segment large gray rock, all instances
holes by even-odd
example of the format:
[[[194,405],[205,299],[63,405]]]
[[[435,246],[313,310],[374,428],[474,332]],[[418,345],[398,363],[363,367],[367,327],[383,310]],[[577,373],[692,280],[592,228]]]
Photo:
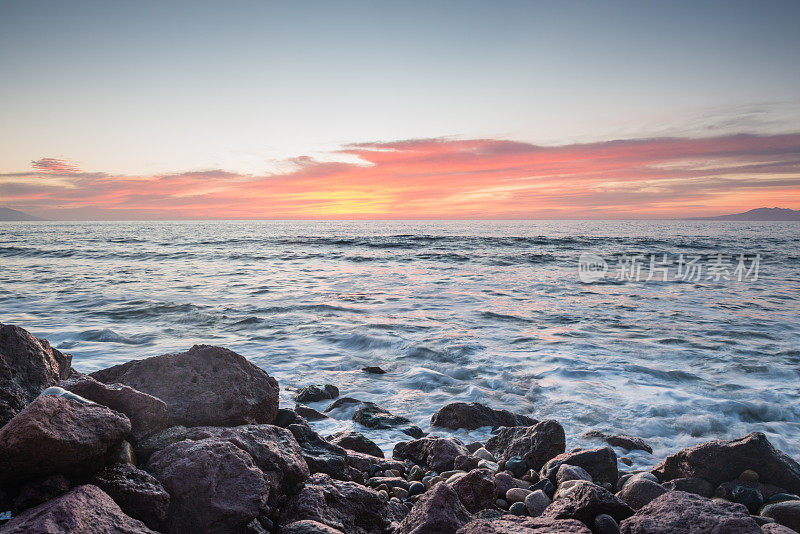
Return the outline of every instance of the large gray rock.
[[[762,508],[760,515],[774,519],[777,523],[792,529],[796,531],[800,531],[800,501],[794,500],[790,500],[767,505]]]
[[[273,423],[278,407],[279,386],[276,380],[242,356],[225,348],[205,345],[196,345],[186,352],[167,354],[129,362],[92,373],[92,377],[104,383],[121,383],[161,399],[168,405],[170,425],[197,426],[232,426],[256,423]]]
[[[405,471],[406,467],[404,463],[397,460],[373,456],[353,451],[346,451],[348,464],[352,467],[363,472],[369,472],[370,466],[375,465],[382,471],[389,469],[397,470],[401,473]]]
[[[488,440],[485,448],[491,452],[498,460],[507,460],[514,456],[522,457],[527,463],[529,469],[539,470],[548,460],[564,452],[565,448],[565,435],[563,427],[556,420],[546,420],[538,423],[534,426],[524,427],[511,427],[501,428],[498,433]]]
[[[353,421],[371,429],[395,429],[415,438],[420,438],[424,436],[424,432],[405,417],[394,415],[381,407],[369,402],[362,402],[360,406],[354,412],[352,418]]]
[[[729,441],[717,440],[684,449],[666,459],[651,471],[663,482],[677,478],[698,477],[706,480],[716,487],[723,482],[736,479],[744,470],[754,470],[759,476],[759,481],[784,488],[795,494],[800,494],[800,464],[780,451],[775,449],[763,433],[755,432],[741,438]]]
[[[533,518],[507,515],[494,519],[474,519],[458,530],[457,534],[591,534],[590,530],[579,521],[571,520],[557,520],[545,518]]]
[[[447,483],[439,482],[429,490],[415,503],[410,512],[395,530],[393,534],[453,534],[472,519],[471,515],[462,504],[457,494]]]
[[[625,484],[622,490],[617,493],[617,497],[634,509],[637,510],[643,507],[656,498],[664,494],[667,490],[659,484],[645,478],[636,478]]]
[[[348,461],[348,454],[345,449],[327,441],[309,427],[292,423],[288,428],[301,449],[301,453],[311,473],[325,473],[338,480],[349,481],[353,480],[360,481],[360,473],[351,467]]]
[[[59,387],[92,401],[101,404],[126,415],[131,423],[131,435],[136,442],[167,427],[168,419],[167,405],[160,399],[122,384],[104,384],[87,375],[73,371],[68,378],[58,383]]]
[[[497,498],[498,494],[493,472],[487,469],[474,469],[465,475],[457,478],[451,485],[454,490],[467,511],[474,514],[481,510],[493,507]]]
[[[0,475],[2,479],[19,481],[38,476],[57,474],[90,476],[92,472],[104,467],[120,444],[130,432],[130,423],[127,417],[101,405],[84,403],[62,397],[48,395],[37,398],[0,430]]]
[[[156,534],[143,523],[124,514],[118,505],[106,494],[96,486],[86,484],[75,488],[61,496],[30,509],[15,517],[0,528],[4,534]]]
[[[490,426],[494,428],[501,426],[513,427],[520,426],[531,426],[536,425],[537,421],[530,417],[520,414],[516,414],[506,410],[497,410],[476,402],[469,403],[455,402],[446,405],[435,412],[431,419],[431,426],[437,426],[455,430],[463,428],[471,430],[486,426]]]
[[[573,519],[581,521],[588,526],[592,525],[595,517],[601,514],[608,514],[617,521],[633,516],[634,510],[606,489],[588,481],[579,481],[567,490],[566,495],[550,504],[543,513],[541,517],[555,519]]]
[[[263,474],[254,463],[250,455],[230,442],[222,440],[187,440],[173,444],[151,456],[146,469],[154,474],[170,495],[170,504],[166,530],[173,534],[189,532],[222,534],[239,532],[262,512],[268,498],[269,488]]]
[[[326,439],[333,444],[348,450],[383,458],[384,454],[380,447],[360,433],[352,431],[341,431],[327,437]]]
[[[9,421],[45,389],[55,385],[58,381],[67,377],[70,371],[71,355],[62,353],[51,347],[46,340],[36,338],[25,330],[17,326],[0,324],[0,428]]]
[[[310,385],[303,388],[296,394],[295,399],[298,402],[303,404],[311,402],[316,402],[328,399],[333,399],[339,396],[339,391],[337,387],[330,384],[324,385]]]
[[[404,517],[406,510],[401,503],[383,501],[377,491],[353,482],[338,481],[325,474],[319,473],[311,476],[302,490],[289,501],[283,509],[283,514],[280,524],[287,525],[303,520],[315,521],[349,534],[382,534],[389,530]]]
[[[707,534],[711,533],[728,534],[762,534],[760,527],[750,516],[743,505],[721,501],[713,501],[694,494],[678,491],[669,491],[651,502],[631,517],[621,522],[620,527],[621,534]]]
[[[615,488],[618,477],[617,455],[612,448],[608,447],[593,449],[579,449],[559,455],[549,460],[542,468],[540,474],[541,478],[549,478],[555,485],[558,471],[562,463],[580,467],[589,473],[597,484],[609,483]]]
[[[634,437],[623,434],[611,434],[596,430],[592,430],[584,433],[583,437],[589,439],[595,439],[604,441],[613,447],[618,447],[628,451],[633,450],[642,450],[652,454],[652,447],[645,442],[642,438]]]
[[[466,455],[470,453],[463,444],[456,438],[426,437],[420,439],[396,443],[393,452],[393,457],[402,460],[410,460],[416,464],[427,467],[437,472],[441,472],[454,469],[455,458],[461,455]]]
[[[141,521],[150,528],[154,530],[160,530],[164,527],[168,512],[170,500],[169,494],[154,476],[127,463],[116,463],[104,469],[95,476],[92,483],[101,489],[117,503],[125,514]]]

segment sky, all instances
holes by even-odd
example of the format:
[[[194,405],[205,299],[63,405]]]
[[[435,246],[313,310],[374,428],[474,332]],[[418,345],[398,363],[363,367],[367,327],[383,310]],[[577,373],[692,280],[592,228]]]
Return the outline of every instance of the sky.
[[[295,218],[307,219],[570,218],[662,218],[715,215],[765,206],[800,207],[800,1],[470,2],[318,2],[312,1],[146,2],[4,0],[0,5],[0,205],[52,219]]]

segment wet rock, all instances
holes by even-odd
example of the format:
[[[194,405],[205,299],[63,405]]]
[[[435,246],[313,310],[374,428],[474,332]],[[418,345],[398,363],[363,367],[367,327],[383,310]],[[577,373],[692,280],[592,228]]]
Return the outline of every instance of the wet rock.
[[[792,529],[796,531],[800,531],[800,501],[793,500],[765,505],[761,511],[761,515],[775,520],[779,524]]]
[[[409,513],[394,532],[394,534],[440,534],[453,533],[472,519],[470,514],[462,504],[456,492],[447,483],[439,483],[426,492],[414,505]]]
[[[577,450],[559,455],[547,462],[541,470],[540,474],[542,478],[548,478],[555,484],[558,470],[563,463],[583,468],[591,475],[595,483],[600,484],[608,482],[614,487],[617,483],[618,475],[617,458],[613,449],[608,447],[593,449]]]
[[[131,436],[137,441],[168,427],[168,416],[167,405],[160,399],[122,384],[104,384],[87,375],[73,371],[67,379],[59,382],[58,386],[96,403],[101,404],[126,415],[131,423]]]
[[[153,454],[147,463],[147,470],[154,474],[168,492],[171,499],[167,521],[169,533],[195,532],[200,533],[233,533],[243,528],[259,515],[268,498],[269,488],[262,472],[256,467],[251,456],[230,442],[221,440],[186,440],[171,445]]]
[[[592,430],[584,433],[583,437],[587,439],[596,439],[601,440],[612,446],[621,448],[627,451],[636,450],[642,450],[652,454],[652,447],[646,443],[643,439],[622,434],[622,435],[609,434],[598,430]]]
[[[485,469],[474,469],[454,482],[449,483],[458,496],[460,501],[469,512],[473,514],[481,510],[492,507],[497,498],[497,489],[494,477],[494,473]]]
[[[523,476],[528,470],[528,466],[526,461],[522,458],[518,456],[514,456],[506,460],[504,468],[512,473],[514,477],[519,478]]]
[[[454,463],[453,468],[459,470],[469,471],[477,468],[481,460],[475,456],[467,455],[459,455],[454,459]]]
[[[652,470],[662,481],[686,477],[698,477],[707,480],[715,487],[724,482],[735,479],[744,471],[750,469],[758,474],[761,481],[785,488],[794,493],[800,492],[800,465],[791,458],[774,448],[763,433],[755,432],[741,438],[729,441],[717,440],[684,449],[669,457]]]
[[[333,399],[339,396],[339,390],[336,386],[329,384],[324,385],[310,385],[303,388],[299,391],[295,397],[295,400],[299,403],[317,402],[322,400]]]
[[[7,480],[21,480],[53,474],[89,474],[103,467],[123,440],[131,432],[128,418],[102,405],[82,403],[57,396],[43,396],[36,399],[4,426],[0,431],[0,476]]]
[[[770,484],[766,484],[759,482],[747,482],[740,480],[732,480],[721,484],[716,488],[713,494],[716,497],[721,497],[727,500],[738,502],[735,496],[735,491],[739,488],[751,488],[758,491],[762,496],[765,501],[774,495],[782,493],[787,490]]]
[[[524,502],[528,512],[533,517],[540,516],[551,503],[551,499],[541,490],[536,490],[527,495]]]
[[[614,518],[607,514],[601,514],[594,518],[594,526],[593,531],[597,534],[619,534],[620,532],[618,523],[614,519]]]
[[[527,515],[527,509],[524,503],[519,501],[511,503],[509,507],[509,513],[516,516],[523,516]]]
[[[584,469],[578,466],[574,466],[567,464],[561,464],[556,474],[556,483],[560,485],[564,482],[572,480],[586,480],[592,482],[592,476]]]
[[[298,414],[293,410],[283,408],[279,408],[276,413],[275,419],[273,424],[282,428],[286,428],[292,424],[299,424],[309,426],[305,419]]]
[[[380,447],[360,433],[351,431],[342,431],[334,434],[326,438],[329,442],[348,450],[362,453],[381,458],[385,455]]]
[[[287,503],[280,523],[286,525],[302,520],[315,521],[349,534],[383,534],[393,523],[400,522],[408,510],[400,503],[382,500],[377,491],[352,482],[335,481],[325,474],[315,474],[309,478],[304,488]]]
[[[325,440],[310,428],[302,425],[291,425],[287,428],[292,434],[302,450],[302,455],[311,473],[325,473],[338,480],[348,481],[353,480],[360,480],[361,474],[350,466],[346,450]]]
[[[525,500],[532,492],[531,490],[524,488],[516,487],[508,489],[505,495],[505,500],[510,503],[520,502],[524,502]]]
[[[79,486],[60,496],[28,510],[13,518],[1,527],[3,534],[99,534],[104,533],[127,534],[156,534],[140,521],[125,515],[116,503],[106,494],[95,486],[87,484]]]
[[[633,515],[634,510],[614,495],[602,487],[587,481],[577,481],[566,496],[553,502],[543,513],[542,517],[557,519],[576,519],[587,525],[592,525],[595,517],[601,514],[608,514],[617,521],[623,520]]]
[[[624,486],[622,490],[615,495],[619,498],[633,509],[638,510],[668,491],[657,483],[645,478],[640,478],[632,480]]]
[[[4,425],[32,401],[45,389],[56,384],[60,380],[65,378],[69,375],[72,356],[56,350],[44,339],[38,339],[25,330],[17,326],[0,324],[0,428]]]
[[[694,494],[678,491],[669,491],[651,502],[640,510],[633,516],[621,522],[620,531],[624,534],[661,534],[666,532],[692,534],[724,533],[737,534],[761,534],[760,526],[750,517],[743,505],[721,501],[713,501]]]
[[[751,514],[757,514],[763,504],[764,500],[762,494],[755,488],[742,484],[734,487],[732,501],[741,504],[745,506]]]
[[[285,526],[281,529],[281,534],[344,534],[339,530],[318,522],[309,520],[300,520]]]
[[[225,348],[205,345],[196,345],[185,352],[162,355],[129,362],[92,373],[92,377],[104,383],[121,383],[163,400],[168,406],[170,425],[197,426],[233,426],[254,423],[273,423],[278,407],[279,386],[276,380],[242,356]]]
[[[393,452],[393,457],[399,459],[407,459],[419,465],[425,466],[440,473],[453,470],[456,457],[469,454],[467,450],[461,442],[452,438],[428,437],[405,442],[400,442],[395,445]]]
[[[369,374],[386,374],[386,371],[381,368],[382,367],[376,366],[369,366],[362,368],[362,372],[363,371]]]
[[[44,478],[31,481],[25,484],[21,487],[18,495],[13,502],[14,507],[17,512],[37,506],[67,492],[70,487],[70,482],[62,475],[53,475]],[[5,511],[6,507],[1,509]]]
[[[425,484],[421,482],[413,482],[409,487],[409,495],[412,496],[424,493],[426,490]]]
[[[366,402],[354,398],[348,397],[341,397],[330,404],[323,412],[328,413],[334,410],[347,407],[352,407],[354,408],[360,406]]]
[[[368,428],[377,429],[395,429],[415,438],[421,438],[425,434],[422,430],[405,417],[394,415],[379,406],[369,402],[364,402],[357,408],[352,417],[353,421],[362,425]]]
[[[679,478],[663,483],[663,487],[669,491],[673,491],[674,490],[697,494],[703,497],[710,498],[714,493],[714,488],[709,482],[700,478],[692,477],[686,478]]]
[[[124,513],[143,522],[147,526],[154,530],[162,530],[165,526],[170,500],[170,496],[158,480],[148,473],[128,464],[117,463],[104,469],[95,476],[92,483],[101,489],[117,503]]]
[[[317,421],[325,419],[328,419],[328,416],[308,406],[301,404],[296,404],[294,410],[300,416],[309,421]]]
[[[580,522],[573,520],[557,520],[541,518],[532,518],[507,515],[491,519],[477,519],[473,520],[460,529],[457,534],[591,534],[590,530]]]
[[[512,427],[519,426],[532,426],[536,424],[536,420],[527,416],[510,412],[506,410],[497,410],[476,402],[469,403],[458,402],[448,404],[435,412],[431,419],[431,425],[456,430],[462,428],[471,430],[486,426],[490,426],[494,428],[502,426]]]
[[[556,490],[555,486],[549,479],[545,478],[530,486],[531,491],[542,490],[548,497],[552,498]]]
[[[398,470],[402,473],[405,468],[405,464],[399,461],[370,455],[347,450],[346,452],[348,465],[362,472],[368,472],[373,467],[383,471],[390,469]]]
[[[496,458],[504,460],[517,456],[522,457],[531,469],[538,470],[550,459],[564,452],[565,448],[565,434],[562,426],[556,420],[546,420],[529,427],[509,427],[503,428],[487,442],[486,447]]]

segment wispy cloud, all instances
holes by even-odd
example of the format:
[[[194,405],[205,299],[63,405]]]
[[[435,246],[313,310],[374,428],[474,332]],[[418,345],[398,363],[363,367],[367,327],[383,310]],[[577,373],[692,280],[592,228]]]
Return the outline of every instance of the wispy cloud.
[[[34,162],[32,171],[0,175],[0,197],[5,205],[29,210],[49,206],[49,217],[88,218],[408,218],[670,217],[713,214],[767,205],[800,208],[800,134],[770,135],[736,135],[715,137],[636,139],[556,146],[543,146],[499,139],[417,139],[347,145],[334,154],[348,161],[319,161],[305,156],[286,162],[290,170],[276,174],[245,175],[219,169],[150,176],[122,176],[83,172],[72,162],[48,157]]]

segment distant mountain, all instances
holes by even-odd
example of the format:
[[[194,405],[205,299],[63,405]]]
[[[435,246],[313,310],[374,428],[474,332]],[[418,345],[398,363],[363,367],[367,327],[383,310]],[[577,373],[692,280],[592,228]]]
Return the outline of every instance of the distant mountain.
[[[775,207],[771,208],[762,207],[741,213],[710,217],[696,218],[693,220],[709,220],[732,221],[800,221],[800,210],[795,210]]]
[[[0,221],[39,221],[44,219],[42,219],[14,209],[0,207]]]

